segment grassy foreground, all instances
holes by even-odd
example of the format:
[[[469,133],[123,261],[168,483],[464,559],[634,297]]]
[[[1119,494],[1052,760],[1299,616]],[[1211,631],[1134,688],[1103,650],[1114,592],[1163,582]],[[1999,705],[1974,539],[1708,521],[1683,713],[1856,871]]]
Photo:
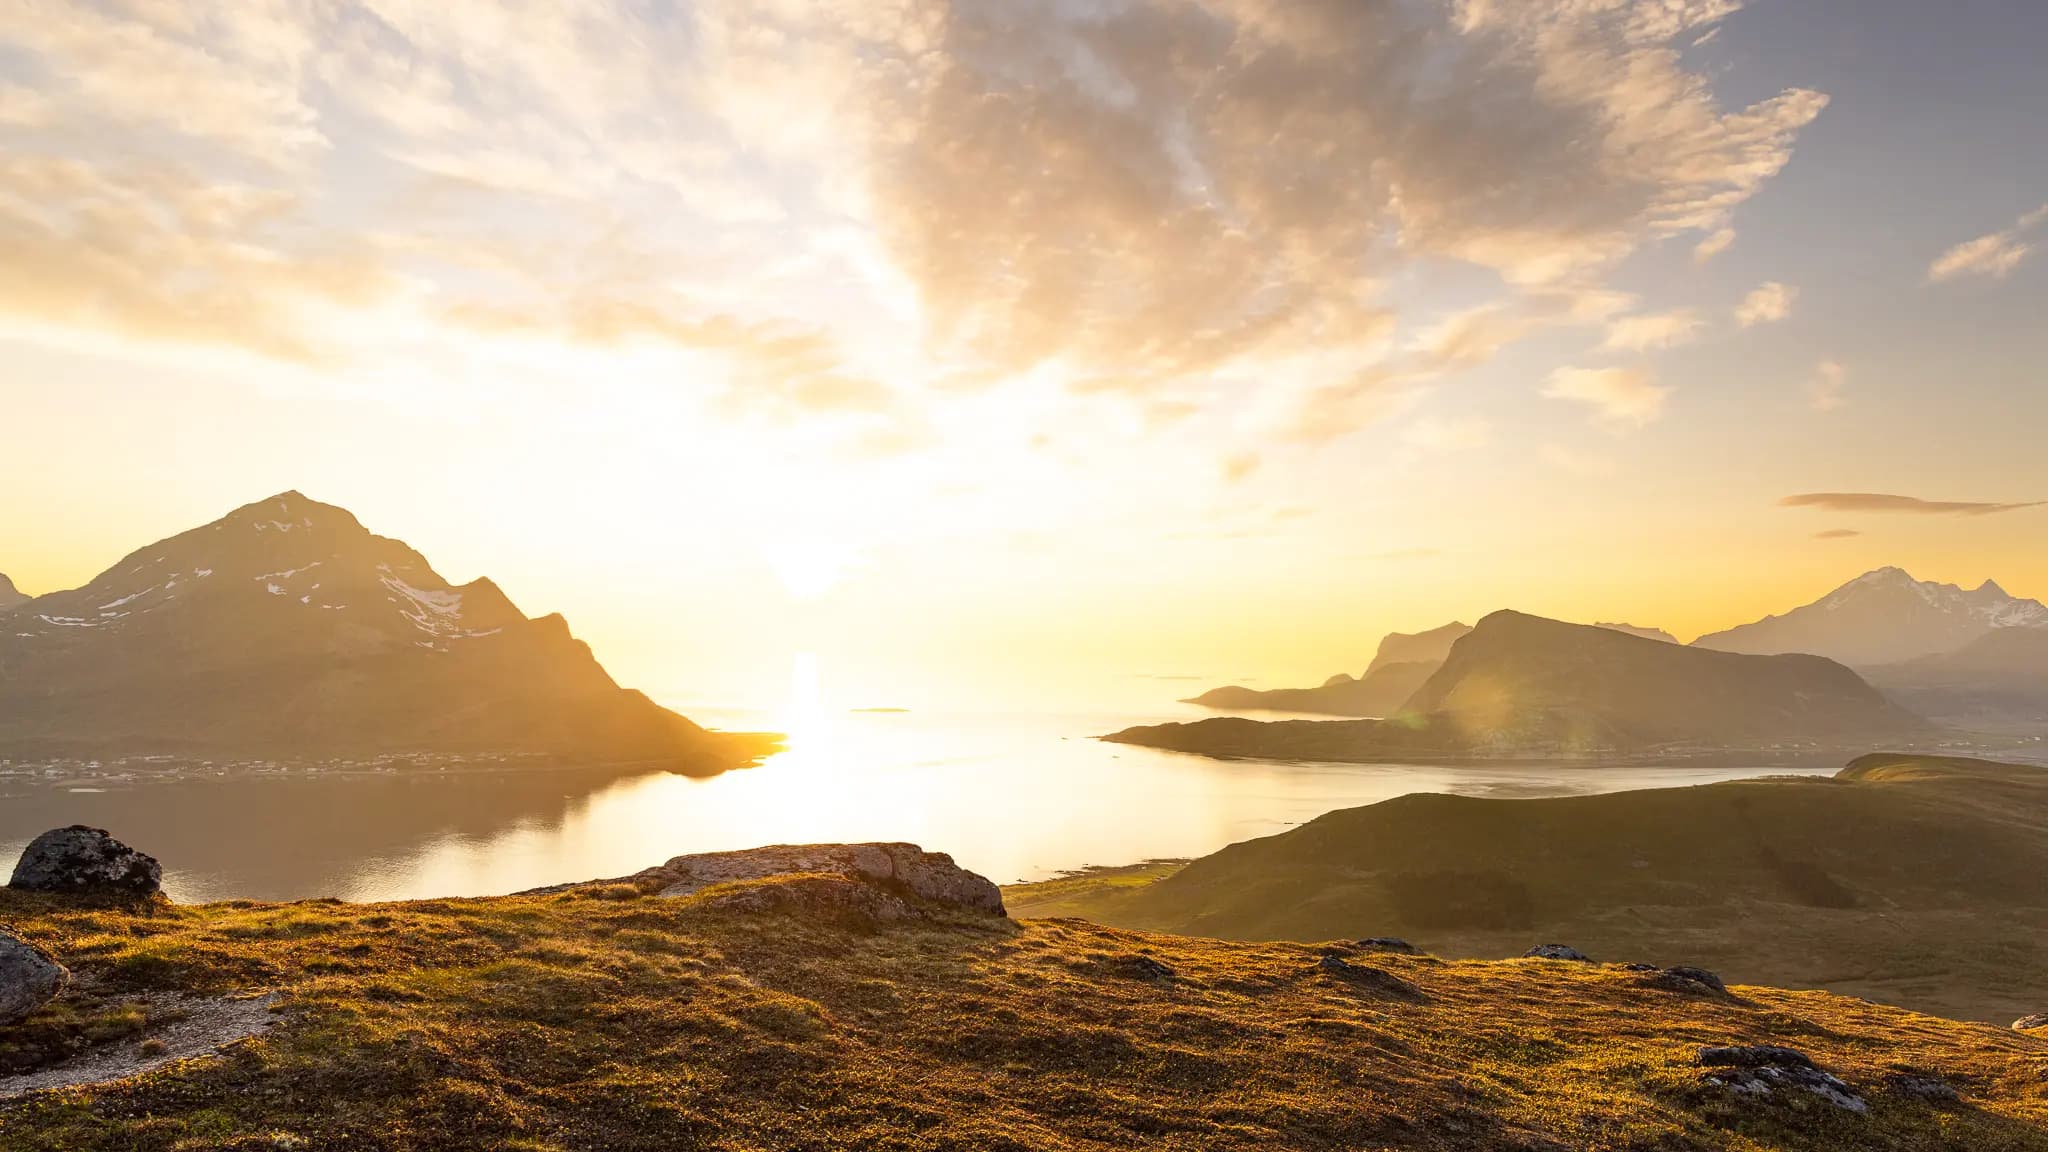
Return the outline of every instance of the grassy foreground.
[[[2048,768],[1936,757],[1879,754],[1862,758],[1832,778],[1780,778],[1552,799],[1496,799],[1418,794],[1325,815],[1287,833],[1237,844],[1181,867],[1110,870],[1005,890],[1013,915],[1082,917],[1127,928],[1257,940],[1397,935],[1444,956],[1513,957],[1538,940],[1565,942],[1598,959],[1706,966],[1728,979],[1780,987],[1822,988],[1956,1018],[2002,1023],[2048,1009]]]
[[[1191,1149],[2048,1149],[2048,1040],[1823,995],[1738,987],[1729,999],[1659,990],[1623,968],[1549,961],[1467,962],[1350,952],[1349,961],[1395,978],[1322,970],[1323,948],[1140,935],[1076,921],[945,919],[891,926],[706,907],[705,896],[663,901],[617,887],[544,896],[363,906],[326,902],[87,911],[13,894],[0,895],[0,916],[71,964],[106,1014],[125,998],[160,990],[280,993],[281,1025],[216,1057],[176,1065],[117,1084],[64,1089],[0,1105],[0,1147],[11,1149],[512,1149]],[[1743,1099],[1701,1084],[1692,1060],[1699,1045],[1769,1041],[1799,1047],[1867,1095],[1870,1114],[1857,1116],[1805,1098]],[[1886,1088],[1889,1075],[1937,1074],[1962,1091],[1961,1103],[1933,1105]],[[0,1030],[0,1047],[50,1025],[35,1018]]]

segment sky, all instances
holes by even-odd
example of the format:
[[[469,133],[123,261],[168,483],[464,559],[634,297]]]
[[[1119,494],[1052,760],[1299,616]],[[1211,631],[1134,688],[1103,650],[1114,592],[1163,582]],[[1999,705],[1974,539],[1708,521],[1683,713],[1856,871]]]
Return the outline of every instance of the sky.
[[[0,0],[0,568],[31,594],[79,585],[133,548],[294,488],[419,547],[452,580],[491,575],[532,615],[560,610],[619,678],[677,703],[762,703],[819,666],[855,705],[1137,704],[1187,694],[1178,678],[1300,685],[1364,667],[1379,636],[1505,608],[1703,633],[1806,602],[1870,567],[2048,597],[2048,239],[2048,7],[2028,0],[1295,0],[554,0],[531,4],[452,0]]]

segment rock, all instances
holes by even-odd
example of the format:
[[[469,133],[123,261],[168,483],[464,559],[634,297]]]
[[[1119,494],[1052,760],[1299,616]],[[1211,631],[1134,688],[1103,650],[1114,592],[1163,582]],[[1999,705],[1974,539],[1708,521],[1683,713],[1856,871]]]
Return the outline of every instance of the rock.
[[[1815,1068],[1813,1061],[1803,1053],[1784,1047],[1764,1045],[1749,1046],[1717,1046],[1700,1048],[1695,1061],[1701,1066],[1753,1068],[1770,1066]]]
[[[1421,950],[1404,939],[1393,937],[1373,937],[1356,941],[1356,948],[1407,955],[1422,955]]]
[[[1818,1068],[1810,1058],[1796,1050],[1774,1046],[1701,1047],[1696,1063],[1709,1069],[1701,1075],[1702,1082],[1748,1097],[1770,1097],[1778,1091],[1796,1089],[1811,1093],[1838,1108],[1859,1114],[1868,1112],[1868,1105],[1846,1082]]]
[[[1420,1000],[1423,992],[1415,984],[1376,967],[1353,964],[1336,955],[1326,954],[1317,961],[1314,971],[1357,987],[1367,988],[1381,994],[1405,999]]]
[[[1143,980],[1160,981],[1173,979],[1176,974],[1172,967],[1152,957],[1139,955],[1117,957],[1112,963],[1113,969],[1122,975]]]
[[[1662,971],[1656,965],[1642,962],[1631,962],[1621,965],[1624,971],[1642,973],[1652,973]]]
[[[1664,969],[1653,969],[1643,982],[1647,985],[1671,991],[1694,994],[1728,995],[1725,984],[1714,972],[1686,965]]]
[[[1537,958],[1567,961],[1590,962],[1590,958],[1574,949],[1560,944],[1542,944],[1532,948],[1523,954],[1525,958]]]
[[[0,1024],[7,1024],[25,1017],[58,995],[69,983],[69,972],[45,952],[4,927],[0,927]]]
[[[1884,1079],[1884,1084],[1888,1091],[1902,1097],[1938,1104],[1949,1104],[1959,1102],[1960,1096],[1955,1088],[1939,1077],[1912,1073],[1890,1073]]]
[[[2014,1021],[2011,1026],[2013,1030],[2024,1031],[2030,1031],[2048,1029],[2048,1013],[2030,1015]]]
[[[137,897],[153,896],[161,892],[161,868],[158,861],[121,843],[103,830],[77,825],[45,832],[28,845],[17,864],[8,886],[33,891]]]
[[[883,922],[922,919],[923,913],[908,902],[872,884],[851,877],[831,875],[792,875],[769,878],[767,882],[745,884],[707,896],[700,907],[720,911],[753,913],[796,912],[811,916]]]
[[[871,843],[763,847],[747,850],[679,856],[627,879],[639,888],[667,898],[689,896],[711,885],[788,874],[833,874],[876,885],[932,905],[997,916],[1005,915],[1000,889],[984,877],[956,865],[949,856],[902,843]]]

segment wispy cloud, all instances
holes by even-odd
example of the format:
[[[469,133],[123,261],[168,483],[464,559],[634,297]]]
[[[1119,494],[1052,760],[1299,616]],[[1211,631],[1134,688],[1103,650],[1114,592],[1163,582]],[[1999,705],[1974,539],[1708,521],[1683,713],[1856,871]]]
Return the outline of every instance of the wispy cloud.
[[[2048,505],[2048,501],[2009,502],[1933,501],[1902,495],[1871,493],[1807,493],[1784,497],[1779,503],[1786,507],[1806,507],[1838,512],[1869,513],[1898,513],[1930,515],[1985,516]]]
[[[1745,328],[1784,320],[1790,315],[1798,293],[1797,288],[1772,280],[1759,286],[1745,296],[1733,312],[1738,325]]]
[[[1688,308],[1659,313],[1651,313],[1623,316],[1610,323],[1604,343],[1606,347],[1619,350],[1643,351],[1675,347],[1695,340],[1704,326],[1704,320],[1696,310]]]
[[[2006,277],[2033,252],[2033,245],[2023,238],[2048,218],[2048,204],[2020,217],[2012,227],[1957,244],[1938,256],[1929,267],[1928,279],[1933,282],[1944,282],[1967,276]]]
[[[1542,394],[1548,397],[1589,405],[1601,421],[1615,427],[1640,427],[1659,419],[1671,389],[1657,384],[1647,370],[1632,368],[1597,368],[1563,367],[1552,372]]]
[[[1859,537],[1864,534],[1858,530],[1837,528],[1817,532],[1813,534],[1813,539],[1824,540],[1838,540]]]
[[[1734,228],[1722,228],[1715,231],[1697,243],[1693,252],[1695,261],[1704,262],[1709,260],[1730,248],[1738,237]]]

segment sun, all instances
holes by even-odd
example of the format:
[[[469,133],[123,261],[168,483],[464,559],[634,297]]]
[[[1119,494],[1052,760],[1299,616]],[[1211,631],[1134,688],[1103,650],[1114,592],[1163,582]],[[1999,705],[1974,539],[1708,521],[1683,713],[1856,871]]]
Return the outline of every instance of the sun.
[[[801,602],[813,602],[823,598],[843,581],[855,561],[855,549],[850,541],[819,530],[791,528],[764,540],[760,544],[763,558],[791,598]]]

